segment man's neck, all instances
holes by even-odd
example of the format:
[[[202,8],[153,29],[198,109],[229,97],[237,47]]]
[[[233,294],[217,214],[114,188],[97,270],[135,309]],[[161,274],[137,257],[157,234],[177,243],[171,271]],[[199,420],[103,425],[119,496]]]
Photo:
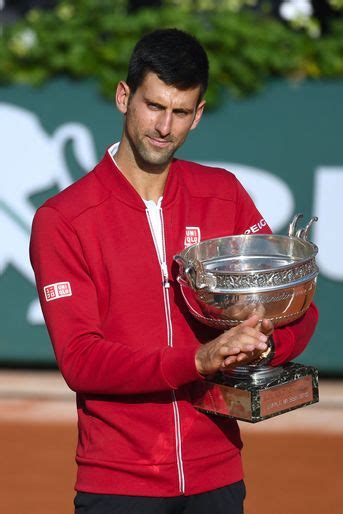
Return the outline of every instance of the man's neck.
[[[160,168],[145,169],[138,164],[128,142],[123,138],[119,145],[117,152],[115,155],[114,159],[119,169],[141,197],[146,200],[152,200],[156,203],[163,194],[170,167],[170,163]]]

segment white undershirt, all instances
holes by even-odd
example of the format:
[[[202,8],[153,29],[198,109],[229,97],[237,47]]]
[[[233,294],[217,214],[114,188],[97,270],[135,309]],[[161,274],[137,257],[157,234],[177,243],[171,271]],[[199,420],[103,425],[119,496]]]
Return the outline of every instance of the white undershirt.
[[[161,204],[163,197],[161,196],[158,200],[156,204],[154,200],[146,200],[142,198],[148,210],[152,229],[154,233],[154,237],[157,245],[159,256],[160,262],[164,261],[163,260],[163,249],[162,228],[160,212],[161,210]],[[119,142],[112,145],[108,150],[109,154],[117,168],[120,170],[115,160],[115,156],[117,152],[119,146]]]
[[[163,246],[162,233],[161,214],[160,216],[161,209],[162,195],[158,200],[157,204],[152,200],[147,200],[143,199],[144,202],[149,212],[149,216],[151,224],[158,250],[159,258],[160,262],[164,261],[163,260]]]

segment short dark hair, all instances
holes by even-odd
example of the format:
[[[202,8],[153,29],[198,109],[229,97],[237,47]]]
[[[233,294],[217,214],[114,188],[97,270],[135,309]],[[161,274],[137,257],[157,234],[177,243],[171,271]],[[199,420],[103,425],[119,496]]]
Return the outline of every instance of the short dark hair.
[[[206,91],[208,83],[208,75],[209,65],[207,56],[204,49],[195,37],[178,29],[172,28],[170,29],[158,29],[144,36],[139,40],[134,49],[129,62],[128,73],[126,82],[129,86],[133,94],[142,83],[147,73],[152,72],[156,74],[160,79],[168,85],[174,86],[180,89],[188,89],[200,86],[200,94],[199,101],[204,95]]]

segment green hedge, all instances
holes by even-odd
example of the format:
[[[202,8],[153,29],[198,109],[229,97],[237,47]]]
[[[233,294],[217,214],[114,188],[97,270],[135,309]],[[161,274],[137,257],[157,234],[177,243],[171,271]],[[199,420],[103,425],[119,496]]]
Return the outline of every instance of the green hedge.
[[[211,77],[207,100],[210,106],[217,105],[222,96],[223,86],[236,96],[245,96],[259,90],[269,77],[283,77],[295,80],[343,77],[343,20],[336,20],[327,36],[313,39],[303,31],[295,31],[279,21],[255,11],[245,9],[235,12],[229,10],[215,11],[198,11],[167,5],[159,9],[141,10],[134,13],[127,13],[125,1],[63,0],[54,10],[46,11],[33,10],[22,20],[4,29],[0,45],[0,83],[24,83],[38,85],[57,75],[66,75],[76,78],[94,77],[98,79],[103,95],[112,99],[115,84],[126,75],[127,63],[134,44],[143,34],[158,27],[176,27],[191,32],[203,43],[209,54],[211,71]]]

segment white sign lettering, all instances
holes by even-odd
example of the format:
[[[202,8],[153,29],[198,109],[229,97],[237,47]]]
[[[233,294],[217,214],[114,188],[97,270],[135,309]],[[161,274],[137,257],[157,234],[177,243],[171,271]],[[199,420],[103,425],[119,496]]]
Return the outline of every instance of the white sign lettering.
[[[2,149],[0,155],[0,168],[6,172],[6,179],[2,179],[0,191],[0,230],[2,242],[0,249],[0,274],[4,271],[7,265],[11,264],[34,285],[34,277],[28,257],[28,250],[31,224],[35,210],[29,199],[32,194],[46,190],[56,185],[62,190],[73,182],[64,159],[64,146],[68,141],[72,141],[75,156],[81,167],[86,172],[93,168],[96,162],[95,150],[92,137],[88,129],[79,123],[72,122],[61,125],[52,135],[45,132],[36,114],[23,108],[6,103],[0,103],[0,118],[3,125],[6,129],[2,131],[1,136]],[[27,314],[27,319],[30,324],[43,324],[43,318],[37,298],[30,305]]]

